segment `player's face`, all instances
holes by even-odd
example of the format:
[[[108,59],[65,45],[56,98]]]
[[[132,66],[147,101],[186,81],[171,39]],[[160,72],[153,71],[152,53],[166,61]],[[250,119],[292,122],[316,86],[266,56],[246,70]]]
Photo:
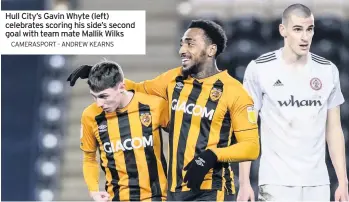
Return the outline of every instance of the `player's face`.
[[[285,38],[285,45],[286,45],[295,53],[300,56],[302,56],[307,55],[310,49],[311,44],[314,33],[314,18],[312,14],[310,17],[305,18],[303,17],[299,17],[295,15],[291,15],[288,20],[288,22],[286,26],[282,28],[281,33],[284,33],[283,34]]]
[[[123,100],[125,89],[125,87],[123,83],[119,83],[121,84],[117,84],[115,87],[106,89],[100,92],[96,93],[91,90],[90,91],[91,95],[93,96],[96,103],[98,107],[100,107],[107,113],[115,111],[118,107],[119,108],[122,98]]]
[[[207,49],[208,47],[205,41],[205,37],[204,32],[202,29],[196,28],[189,28],[184,34],[180,42],[180,45],[179,54],[181,58],[182,62],[183,70],[186,71],[190,72],[196,67],[202,63],[207,59]]]

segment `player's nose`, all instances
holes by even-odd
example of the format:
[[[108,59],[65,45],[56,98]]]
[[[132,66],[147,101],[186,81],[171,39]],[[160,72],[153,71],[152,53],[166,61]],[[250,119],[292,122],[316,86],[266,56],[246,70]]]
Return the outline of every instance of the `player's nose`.
[[[179,52],[180,57],[181,56],[185,54],[186,52],[187,54],[187,50],[184,45],[180,47]]]
[[[304,32],[301,36],[301,40],[304,42],[307,42],[309,37],[308,34]]]

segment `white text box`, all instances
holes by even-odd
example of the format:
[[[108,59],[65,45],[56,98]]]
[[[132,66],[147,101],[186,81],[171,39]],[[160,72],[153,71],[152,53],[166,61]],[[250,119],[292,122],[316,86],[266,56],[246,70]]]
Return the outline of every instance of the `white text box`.
[[[1,49],[1,54],[42,54],[46,55],[51,54],[76,55],[144,55],[146,52],[146,15],[145,11],[47,11],[1,11],[0,25],[1,29],[0,38]]]

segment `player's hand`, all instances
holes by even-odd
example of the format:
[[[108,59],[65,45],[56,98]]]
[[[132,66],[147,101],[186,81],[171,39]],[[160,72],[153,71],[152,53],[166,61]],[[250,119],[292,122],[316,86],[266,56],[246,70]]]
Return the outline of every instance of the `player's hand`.
[[[253,189],[250,183],[245,183],[247,184],[240,184],[239,190],[237,198],[237,201],[249,201],[254,202],[255,200],[254,190]]]
[[[74,86],[77,79],[79,78],[84,79],[88,78],[89,74],[91,70],[92,66],[88,65],[83,65],[81,66],[72,72],[67,79],[67,81],[70,81],[70,86]]]
[[[212,151],[208,149],[203,152],[197,156],[190,162],[187,165],[183,170],[187,171],[185,176],[184,179],[184,183],[187,183],[187,187],[192,189],[193,190],[200,190],[200,187],[203,181],[205,176],[209,171],[210,169],[214,167],[217,161],[217,156]]]
[[[90,195],[93,199],[94,201],[103,202],[109,201],[109,199],[110,195],[106,192],[104,191],[92,192],[91,190]]]
[[[343,202],[345,201],[349,201],[348,190],[348,184],[339,184],[339,185],[335,192],[335,201],[339,201]]]

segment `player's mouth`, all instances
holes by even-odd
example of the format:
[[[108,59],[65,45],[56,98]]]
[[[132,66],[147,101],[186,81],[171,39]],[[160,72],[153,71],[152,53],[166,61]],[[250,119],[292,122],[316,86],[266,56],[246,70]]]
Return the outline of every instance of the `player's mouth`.
[[[307,50],[308,48],[308,44],[301,44],[300,46],[302,50]]]
[[[190,56],[184,55],[181,56],[182,63],[183,65],[187,64],[190,60]]]

